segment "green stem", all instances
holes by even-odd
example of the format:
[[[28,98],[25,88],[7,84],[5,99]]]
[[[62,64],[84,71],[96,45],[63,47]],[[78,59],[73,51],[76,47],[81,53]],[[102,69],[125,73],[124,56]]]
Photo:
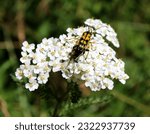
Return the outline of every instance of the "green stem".
[[[130,98],[127,96],[123,94],[122,93],[115,90],[114,89],[111,93],[117,98],[122,101],[130,105],[135,107],[136,108],[142,111],[144,111],[142,112],[148,115],[150,115],[150,107],[148,107],[145,105],[131,98]]]
[[[55,105],[54,111],[52,116],[54,117],[58,117],[59,116],[58,111],[59,107],[61,106],[61,102],[57,100],[56,107]]]
[[[67,90],[60,98],[56,97],[56,101],[57,101],[55,106],[54,111],[52,115],[54,117],[59,117],[59,115],[58,111],[60,108],[65,98],[69,93],[70,90],[68,88]]]

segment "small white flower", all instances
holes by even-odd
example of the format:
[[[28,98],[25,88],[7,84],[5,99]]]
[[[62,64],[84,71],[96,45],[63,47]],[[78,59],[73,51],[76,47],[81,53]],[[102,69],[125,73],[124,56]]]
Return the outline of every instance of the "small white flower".
[[[28,52],[23,52],[25,51],[21,52],[22,57],[20,59],[21,63],[28,64],[29,65],[31,60],[28,54],[26,53]]]
[[[114,85],[113,87],[113,81],[111,79],[107,78],[106,77],[103,81],[106,86],[107,88],[108,86],[108,89],[111,89],[109,90],[113,89]]]
[[[34,81],[31,82],[33,83],[27,83],[25,84],[25,88],[29,89],[29,91],[33,91],[37,89],[38,89],[39,85],[36,80]]]
[[[57,59],[52,62],[49,62],[49,65],[52,66],[52,70],[53,72],[57,72],[61,70],[61,64],[59,59],[57,60]]]
[[[35,49],[35,44],[30,44],[26,41],[24,41],[23,44],[22,49],[24,52],[28,52],[28,53],[32,52],[33,49]]]
[[[33,74],[33,66],[31,65],[24,65],[24,67],[23,72],[25,77],[30,78]]]
[[[44,84],[48,81],[49,73],[41,73],[39,74],[37,79],[39,84]]]
[[[35,65],[34,68],[33,72],[36,74],[38,74],[43,71],[43,68],[40,63],[39,63]]]
[[[15,74],[17,79],[21,80],[23,77],[23,71],[19,68],[17,68]]]

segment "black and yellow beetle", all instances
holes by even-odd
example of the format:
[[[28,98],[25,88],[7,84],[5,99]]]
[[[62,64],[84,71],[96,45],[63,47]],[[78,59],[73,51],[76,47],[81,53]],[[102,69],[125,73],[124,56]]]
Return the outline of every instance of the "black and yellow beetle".
[[[92,31],[88,30],[84,32],[83,32],[82,36],[80,38],[77,42],[75,46],[73,48],[69,55],[70,57],[70,62],[72,60],[76,62],[77,62],[79,57],[85,53],[87,51],[89,51],[90,47],[90,43],[91,37],[93,33]]]

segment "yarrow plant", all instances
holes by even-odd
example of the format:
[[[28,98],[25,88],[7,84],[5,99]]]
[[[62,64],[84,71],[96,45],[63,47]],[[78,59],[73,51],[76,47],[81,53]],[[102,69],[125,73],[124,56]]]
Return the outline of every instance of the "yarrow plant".
[[[59,38],[54,38],[52,37],[48,39],[44,38],[41,43],[36,45],[34,44],[29,44],[27,41],[23,42],[21,55],[23,56],[20,59],[21,63],[22,63],[15,73],[18,80],[27,79],[27,84],[26,82],[25,87],[31,91],[37,90],[40,84],[46,84],[50,76],[50,72],[61,72],[63,78],[68,81],[72,81],[78,83],[84,82],[86,87],[89,87],[93,91],[98,91],[102,89],[113,89],[114,85],[114,79],[118,79],[123,85],[129,77],[124,71],[125,63],[120,59],[116,58],[116,52],[112,49],[111,45],[118,48],[119,44],[117,37],[117,35],[110,25],[108,25],[97,19],[88,19],[83,23],[86,25],[76,28],[67,28],[67,34],[60,35]],[[87,44],[89,47],[89,51],[86,51],[78,56],[78,60],[76,61],[71,59],[71,54],[75,45],[80,45],[78,42],[84,32],[90,30],[92,34],[89,43]]]

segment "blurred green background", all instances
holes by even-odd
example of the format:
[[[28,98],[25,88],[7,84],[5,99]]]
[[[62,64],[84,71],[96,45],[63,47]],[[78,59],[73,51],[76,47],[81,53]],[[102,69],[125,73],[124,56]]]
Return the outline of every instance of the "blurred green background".
[[[106,94],[111,96],[111,98],[105,102],[101,103],[98,101],[81,107],[79,106],[75,109],[70,109],[70,113],[65,114],[62,116],[150,116],[150,4],[149,0],[1,0],[0,3],[0,116],[48,116],[48,108],[46,107],[44,102],[39,95],[22,88],[12,79],[11,74],[13,74],[18,66],[19,68],[20,49],[22,41],[26,40],[32,43],[40,43],[43,38],[57,37],[61,34],[65,33],[66,28],[71,27],[76,27],[82,25],[87,18],[95,18],[100,19],[104,22],[110,24],[115,30],[117,32],[119,41],[121,45],[119,49],[116,50],[118,54],[117,56],[121,58],[126,64],[125,72],[131,77],[124,86],[116,81],[115,88],[111,91],[105,90],[93,93],[88,93],[90,97],[99,97]]]

